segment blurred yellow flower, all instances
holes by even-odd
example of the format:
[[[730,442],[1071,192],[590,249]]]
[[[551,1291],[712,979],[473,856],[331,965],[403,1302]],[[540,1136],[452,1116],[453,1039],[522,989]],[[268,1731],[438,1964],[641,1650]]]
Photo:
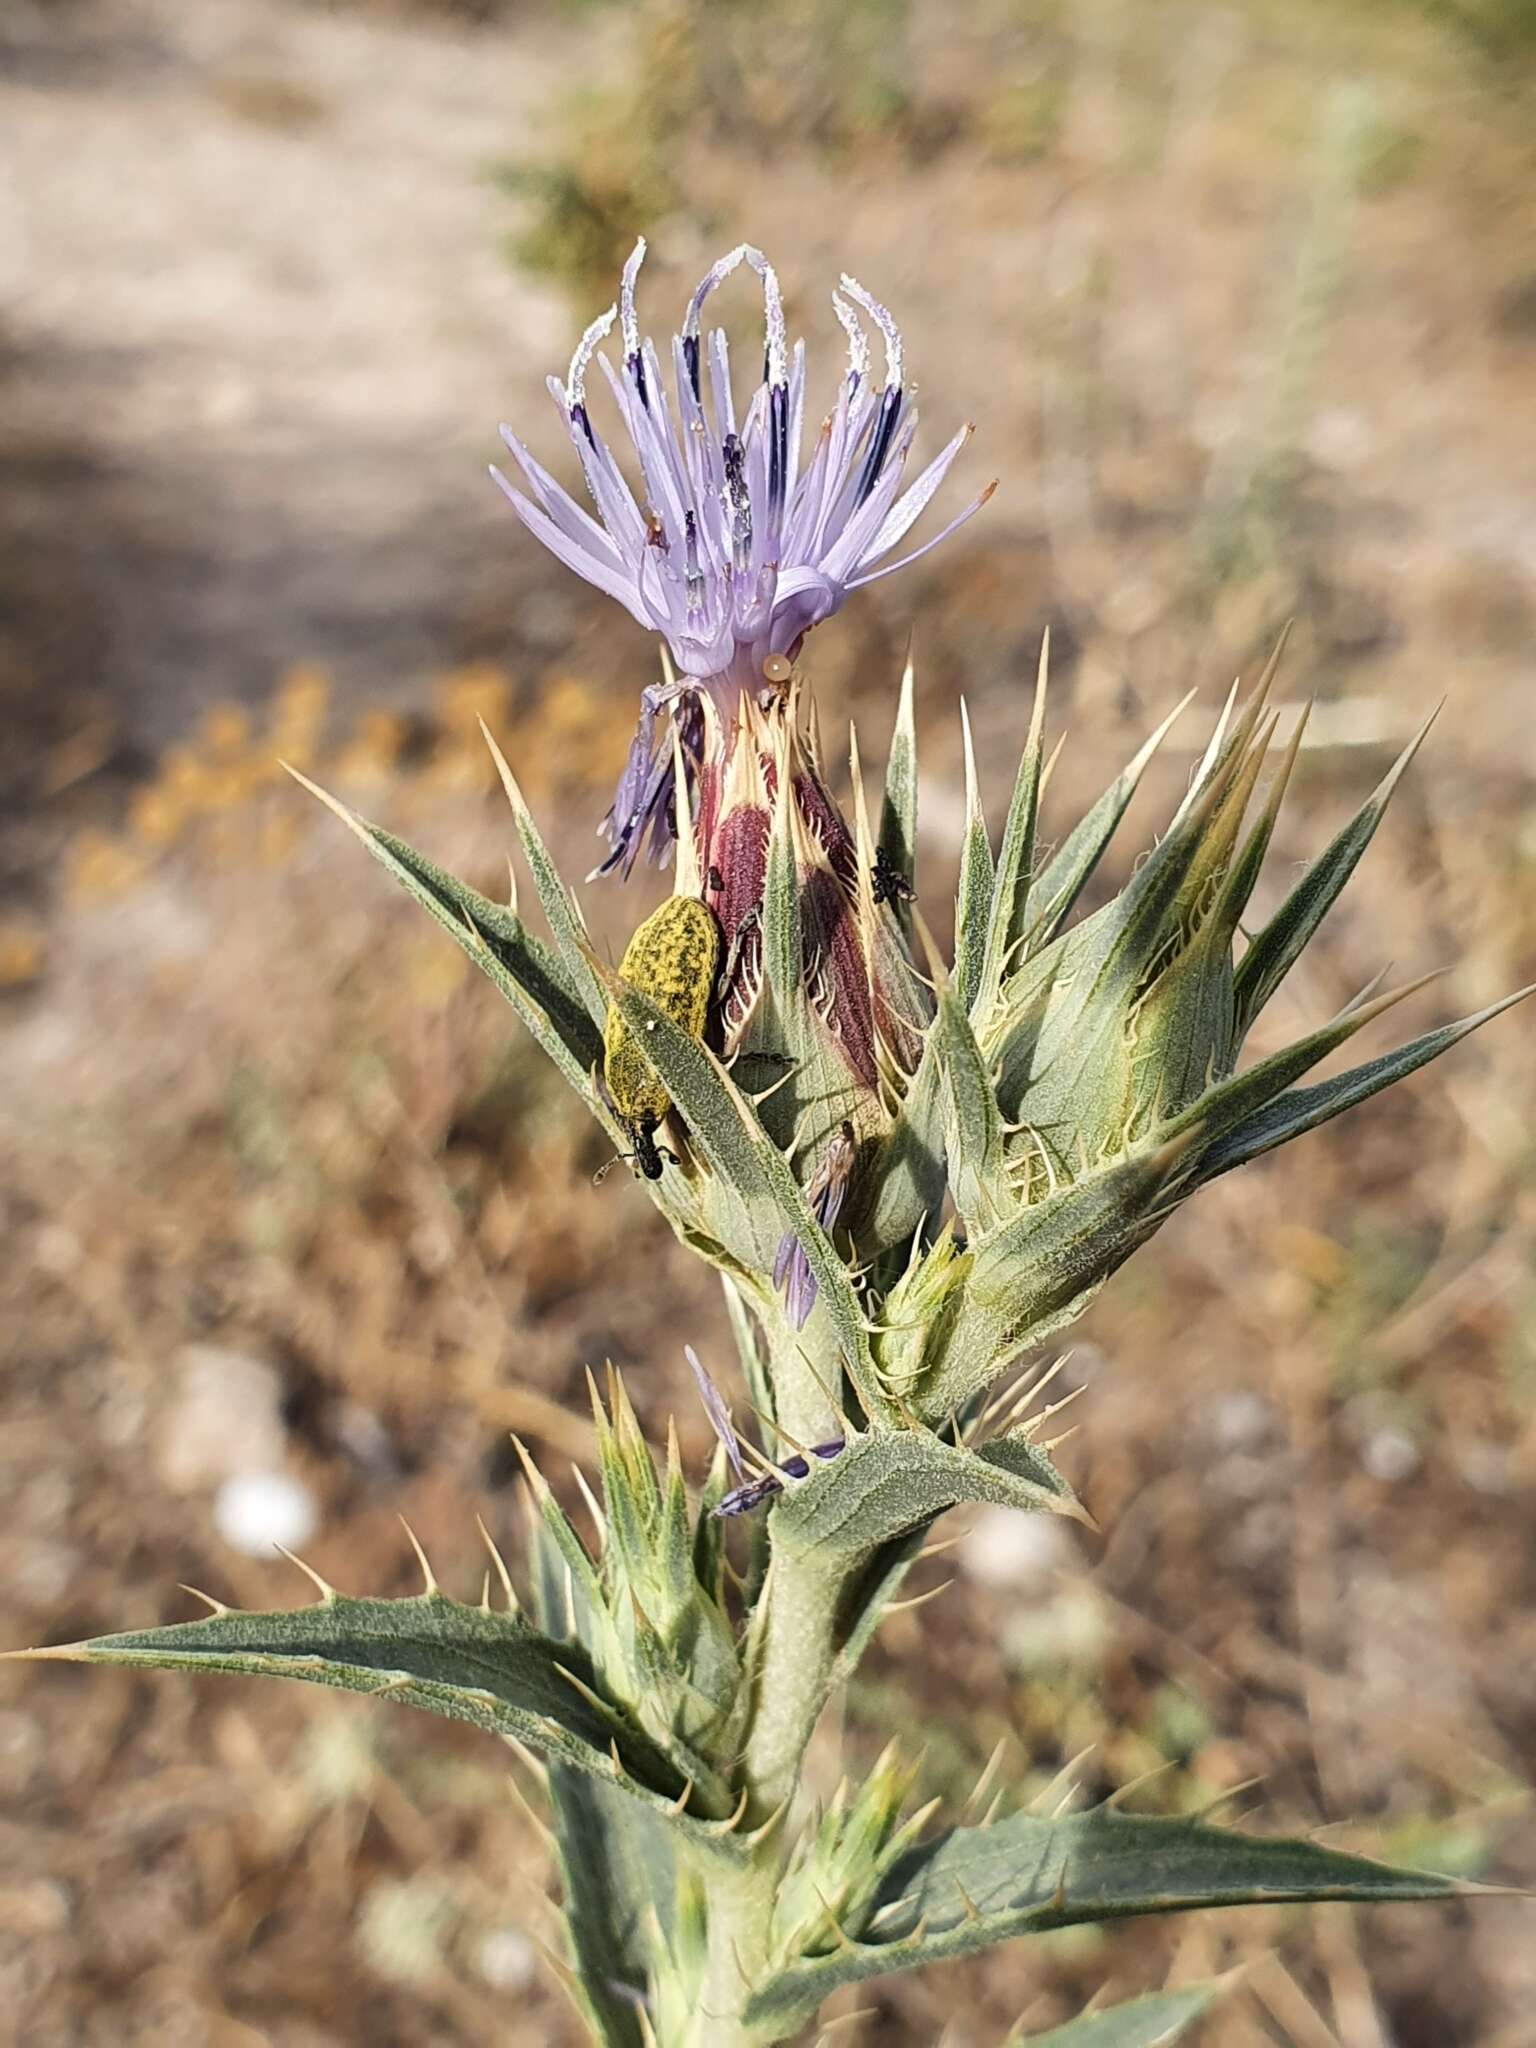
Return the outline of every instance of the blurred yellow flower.
[[[80,834],[69,849],[65,870],[65,893],[77,903],[108,899],[123,894],[140,880],[148,864],[143,854],[129,847],[122,841],[98,830],[89,830]]]
[[[35,981],[41,974],[45,957],[41,935],[35,927],[19,919],[0,924],[0,987],[20,987]]]

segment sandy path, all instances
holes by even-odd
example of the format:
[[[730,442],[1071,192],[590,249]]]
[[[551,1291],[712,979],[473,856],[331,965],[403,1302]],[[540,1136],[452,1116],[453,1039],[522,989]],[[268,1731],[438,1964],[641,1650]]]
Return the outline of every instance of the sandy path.
[[[511,580],[537,581],[479,467],[494,450],[494,420],[564,348],[569,318],[556,296],[516,275],[497,250],[508,212],[483,175],[560,82],[554,47],[525,31],[514,42],[261,0],[112,0],[111,4],[18,14],[0,35],[0,403],[10,487],[3,503],[13,603],[0,635],[1,703],[54,737],[104,699],[133,747],[157,746],[218,697],[266,690],[284,662],[303,655],[396,691],[482,634],[492,640],[515,610],[522,647],[558,636],[570,617],[566,594],[512,604]]]

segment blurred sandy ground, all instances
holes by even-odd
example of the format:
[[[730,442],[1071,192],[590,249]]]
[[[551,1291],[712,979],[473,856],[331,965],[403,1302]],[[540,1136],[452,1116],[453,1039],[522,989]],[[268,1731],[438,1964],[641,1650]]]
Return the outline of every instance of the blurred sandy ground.
[[[280,751],[484,886],[499,887],[508,835],[471,732],[485,710],[572,869],[582,871],[650,653],[642,637],[536,556],[483,477],[500,413],[556,460],[560,432],[543,390],[639,226],[651,234],[647,316],[664,333],[706,261],[744,235],[770,249],[829,391],[840,359],[826,293],[845,266],[900,310],[934,448],[961,415],[979,426],[957,494],[999,474],[987,514],[922,566],[870,591],[812,644],[825,714],[853,713],[877,762],[903,644],[916,624],[926,760],[924,905],[940,925],[958,817],[954,699],[969,699],[997,812],[1042,626],[1057,646],[1058,816],[1104,781],[1190,683],[1202,689],[1137,820],[1144,835],[1180,787],[1220,691],[1296,615],[1287,691],[1321,698],[1272,884],[1330,832],[1442,694],[1450,707],[1277,1029],[1325,1014],[1377,970],[1452,972],[1404,1012],[1406,1033],[1530,978],[1536,869],[1536,123],[1518,8],[1184,6],[900,5],[330,6],[273,0],[9,0],[0,18],[0,678],[3,1426],[6,1641],[58,1639],[184,1612],[178,1579],[257,1606],[303,1589],[230,1544],[218,1489],[252,1464],[281,1470],[321,1518],[306,1552],[344,1586],[404,1591],[403,1508],[449,1584],[478,1585],[474,1512],[515,1539],[514,1426],[560,1470],[584,1449],[580,1368],[611,1355],[659,1425],[686,1337],[724,1360],[716,1301],[623,1186],[589,1187],[599,1151],[481,989],[275,773]],[[1096,1307],[1066,1378],[1089,1384],[1072,1470],[1109,1534],[1101,1547],[976,1525],[954,1591],[892,1630],[845,1715],[852,1769],[918,1698],[934,1790],[955,1790],[1005,1731],[1030,1786],[1090,1745],[1088,1792],[1172,1763],[1154,1802],[1185,1804],[1262,1773],[1267,1810],[1295,1826],[1362,1816],[1361,1842],[1521,1883],[1535,1874],[1525,1796],[1536,1753],[1530,1023],[1517,1014],[1400,1094],[1202,1198]],[[303,1696],[47,1669],[0,1679],[0,2004],[27,2043],[530,2043],[575,2038],[532,1943],[550,1934],[541,1852],[488,1749],[458,1731]],[[981,2048],[1115,1987],[1269,1955],[1208,2039],[1233,2048],[1518,2048],[1536,2038],[1527,1909],[1499,1902],[1470,1914],[1225,1919],[1076,1938],[877,1996],[873,2039]],[[591,890],[593,926],[617,942],[646,898]]]

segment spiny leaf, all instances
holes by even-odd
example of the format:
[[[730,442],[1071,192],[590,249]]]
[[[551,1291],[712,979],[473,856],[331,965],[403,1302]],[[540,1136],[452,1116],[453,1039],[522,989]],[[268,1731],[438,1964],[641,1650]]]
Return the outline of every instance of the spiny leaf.
[[[943,1074],[948,1102],[945,1169],[957,1210],[972,1231],[980,1233],[1005,1220],[1018,1206],[1008,1184],[1003,1126],[991,1073],[976,1041],[957,986],[943,979],[939,980],[939,1007],[929,1035]]]
[[[1398,1869],[1294,1839],[1258,1839],[1189,1819],[1133,1816],[1104,1807],[1056,1820],[1019,1812],[985,1826],[955,1829],[902,1855],[887,1874],[866,1916],[825,1954],[810,1956],[758,1987],[746,2010],[750,2022],[808,2015],[833,1989],[881,1974],[965,1955],[1018,1935],[1132,1916],[1231,1905],[1330,1900],[1363,1903],[1467,1897],[1473,1890],[1451,1878]]]
[[[583,1994],[600,2039],[611,2048],[646,2048],[640,2018],[649,1972],[657,1959],[647,1930],[653,1912],[664,1934],[671,1921],[676,1884],[676,1862],[664,1820],[588,1775],[559,1765],[550,1771],[549,1788],[554,1809],[567,1934]]]
[[[1262,808],[1224,880],[1207,922],[1220,934],[1224,943],[1230,943],[1256,884],[1273,835],[1273,831],[1297,763],[1310,712],[1307,705],[1297,719]]]
[[[1291,627],[1288,621],[1281,631],[1262,672],[1240,713],[1236,711],[1242,677],[1235,678],[1209,741],[1184,798],[1175,813],[1173,821],[1176,825],[1213,782],[1225,779],[1247,748],[1267,707],[1274,682],[1290,636]]]
[[[1278,714],[1257,715],[1256,703],[1246,706],[1231,748],[1209,780],[1213,804],[1178,900],[1180,923],[1186,927],[1212,893],[1224,887],[1253,793],[1261,776],[1278,724]],[[1176,815],[1172,830],[1195,805],[1190,804]],[[1194,793],[1197,801],[1207,793],[1203,788]]]
[[[921,915],[914,913],[914,926],[938,1000],[937,1014],[930,1028],[910,1095],[920,1099],[920,1085],[931,1066],[941,1082],[941,1115],[938,1130],[948,1183],[960,1215],[978,1232],[995,1226],[1013,1213],[1018,1203],[1008,1183],[1004,1131],[993,1078],[973,1032],[968,1013]]]
[[[983,1915],[1032,1914],[1059,1926],[1222,1904],[1331,1900],[1378,1902],[1471,1896],[1475,1889],[1450,1876],[1400,1869],[1300,1838],[1253,1836],[1195,1818],[1134,1814],[1105,1804],[1085,1812],[1054,1819],[1025,1810],[978,1827],[957,1827],[910,1851],[889,1871],[870,1919],[879,1918],[881,1939],[900,1940],[925,1920],[936,1935],[970,1923],[968,1905]]]
[[[907,1241],[926,1216],[936,1213],[944,1197],[949,1106],[940,1044],[930,1024],[919,1064],[908,1082],[902,1103],[880,1148],[875,1168],[866,1177],[868,1210],[849,1219],[861,1255],[867,1257]]]
[[[994,885],[994,864],[982,805],[968,713],[962,699],[961,708],[965,778],[966,821],[962,843],[956,906],[954,973],[962,1005],[968,1013],[981,989]]]
[[[1428,1032],[1389,1053],[1307,1089],[1288,1089],[1200,1155],[1199,1171],[1202,1181],[1212,1179],[1322,1124],[1424,1066],[1484,1024],[1536,992],[1535,983],[1454,1024]]]
[[[896,720],[887,765],[879,828],[879,847],[893,871],[910,888],[914,887],[918,790],[914,700],[914,670],[910,648],[902,677]],[[910,905],[899,897],[893,908],[904,929],[909,929]]]
[[[1149,854],[1120,894],[1029,960],[1006,984],[983,1047],[999,1071],[999,1100],[1006,1115],[1049,1136],[1086,1131],[1097,1146],[1125,1136],[1123,1099],[1135,1061],[1135,1048],[1127,1043],[1126,1022],[1180,924],[1178,908],[1243,760],[1237,756]]]
[[[1237,1038],[1241,1042],[1338,897],[1370,843],[1397,786],[1434,720],[1432,713],[1370,797],[1294,887],[1273,917],[1263,926],[1235,970],[1234,983],[1237,1007]]]
[[[587,931],[574,899],[560,875],[537,828],[531,812],[500,749],[482,719],[480,729],[493,758],[512,812],[518,838],[557,951],[589,1015],[601,1032],[607,1011],[601,987],[589,964]]]
[[[1004,2048],[1171,2048],[1193,2021],[1209,2009],[1221,1987],[1208,1984],[1175,1991],[1155,1993],[1105,2010],[1086,2013],[1044,2035],[1016,2038]]]
[[[1338,1016],[1300,1040],[1213,1087],[1197,1097],[1182,1113],[1164,1123],[1156,1134],[1160,1140],[1195,1131],[1206,1148],[1246,1122],[1367,1025],[1436,976],[1426,976]]]
[[[861,1557],[927,1523],[965,1501],[1055,1512],[1087,1520],[1071,1488],[1044,1452],[1019,1437],[1000,1439],[977,1451],[946,1443],[927,1431],[896,1431],[858,1436],[840,1455],[821,1466],[774,1510],[774,1540],[801,1552],[820,1550],[829,1560]]]
[[[1031,905],[1040,907],[1032,913],[1029,928],[1029,951],[1038,951],[1059,931],[1094,871],[1138,787],[1143,774],[1161,742],[1194,695],[1191,691],[1164,719],[1127,766],[1073,828],[1036,879],[1030,893]]]
[[[462,883],[400,839],[361,818],[295,770],[294,778],[334,812],[418,903],[430,913],[513,1008],[583,1101],[593,1105],[590,1069],[601,1054],[601,1040],[562,959],[528,930],[515,912]]]
[[[1049,657],[1049,629],[1043,637],[1028,738],[1020,761],[997,863],[977,1004],[979,1012],[995,1003],[1005,975],[1020,949],[1027,926],[1043,761],[1043,725]]]
[[[1076,1318],[1109,1274],[1145,1239],[1190,1172],[1196,1140],[1188,1136],[1127,1154],[1028,1207],[1012,1222],[977,1242],[958,1311],[943,1328],[923,1375],[908,1397],[918,1415],[933,1422],[959,1409],[996,1378],[1013,1358]]]
[[[530,1559],[536,1615],[544,1630],[558,1641],[597,1645],[607,1624],[606,1605],[600,1573],[543,1476],[516,1435],[511,1440],[521,1460],[528,1487],[526,1500],[530,1519]]]
[[[597,1677],[578,1644],[555,1642],[516,1616],[463,1605],[435,1592],[408,1599],[356,1599],[334,1594],[300,1610],[254,1613],[230,1610],[193,1621],[20,1654],[37,1658],[229,1674],[282,1677],[377,1696],[488,1729],[658,1803],[676,1799],[683,1782],[655,1744],[627,1723],[621,1709],[593,1705]],[[615,1776],[611,1745],[622,1763],[622,1776]]]

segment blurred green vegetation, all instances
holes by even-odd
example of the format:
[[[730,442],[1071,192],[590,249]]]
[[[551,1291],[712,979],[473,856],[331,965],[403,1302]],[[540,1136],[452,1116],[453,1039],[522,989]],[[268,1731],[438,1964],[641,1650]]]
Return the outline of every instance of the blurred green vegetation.
[[[667,15],[687,16],[696,39],[739,45],[743,67],[756,79],[789,83],[786,115],[797,115],[802,99],[836,105],[839,122],[851,115],[859,128],[881,127],[904,110],[910,91],[897,48],[912,0],[765,0],[687,0],[658,7],[653,0],[547,0],[542,11],[557,19],[605,13],[638,15],[648,35],[651,21]],[[1338,13],[1366,20],[1388,11],[1423,17],[1446,28],[1469,49],[1495,64],[1524,68],[1536,58],[1536,0],[1387,0],[1351,0]],[[443,18],[450,23],[490,25],[533,12],[525,0],[308,0],[316,10]],[[1021,30],[1055,28],[1070,20],[1072,11],[1059,0],[993,0],[973,11],[978,26]],[[1021,118],[1006,144],[1012,150],[1038,121],[1048,130],[1053,116],[1050,86],[1043,80],[1038,93],[1020,85],[1003,85],[998,101],[1005,110],[1010,101]],[[804,65],[806,35],[816,35],[824,55]],[[711,63],[718,84],[729,88],[740,76]],[[78,0],[34,0],[34,4],[64,12]],[[1177,11],[1165,1],[1144,11],[1149,18]],[[1248,12],[1262,13],[1258,0],[1248,0]]]
[[[1415,0],[1433,17],[1444,21],[1473,47],[1495,62],[1529,63],[1536,55],[1536,0]]]
[[[581,305],[604,293],[640,231],[664,232],[668,219],[682,213],[705,232],[716,225],[705,161],[712,150],[771,161],[774,151],[800,146],[838,163],[875,148],[902,162],[919,161],[949,140],[957,122],[952,110],[916,96],[909,42],[911,0],[783,0],[767,10],[749,0],[636,0],[627,54],[600,83],[585,83],[567,96],[544,152],[505,159],[493,167],[492,177],[509,195],[532,202],[526,224],[508,238],[508,253],[516,263],[562,281]],[[1029,118],[1038,134],[1048,133],[1048,116],[1038,108]]]
[[[711,156],[771,164],[776,152],[803,149],[833,164],[912,167],[953,148],[967,148],[984,164],[1016,169],[1050,156],[1062,142],[1074,73],[1091,41],[1106,38],[1111,68],[1134,67],[1177,48],[1199,12],[1178,4],[1087,18],[1055,0],[991,0],[967,16],[968,62],[936,68],[915,30],[912,0],[557,0],[557,13],[607,11],[622,19],[622,42],[599,78],[584,80],[560,102],[543,144],[497,161],[491,176],[509,196],[528,203],[522,224],[506,238],[513,262],[564,283],[580,308],[605,294],[639,231],[661,232],[676,215],[708,234],[724,209],[709,169]],[[1425,138],[1383,108],[1368,89],[1343,85],[1325,113],[1314,218],[1300,250],[1285,396],[1296,394],[1337,263],[1337,233],[1355,193],[1376,194],[1416,174]],[[1306,2],[1318,35],[1336,34],[1345,69],[1369,49],[1374,21],[1385,44],[1396,19],[1420,18],[1446,30],[1447,57],[1482,55],[1479,83],[1521,89],[1536,51],[1536,0],[1359,0],[1341,12]],[[1263,548],[1285,490],[1281,455],[1268,450],[1238,524],[1241,548]],[[488,17],[504,0],[415,0],[424,9]],[[1262,34],[1268,7],[1249,0],[1253,28]]]

